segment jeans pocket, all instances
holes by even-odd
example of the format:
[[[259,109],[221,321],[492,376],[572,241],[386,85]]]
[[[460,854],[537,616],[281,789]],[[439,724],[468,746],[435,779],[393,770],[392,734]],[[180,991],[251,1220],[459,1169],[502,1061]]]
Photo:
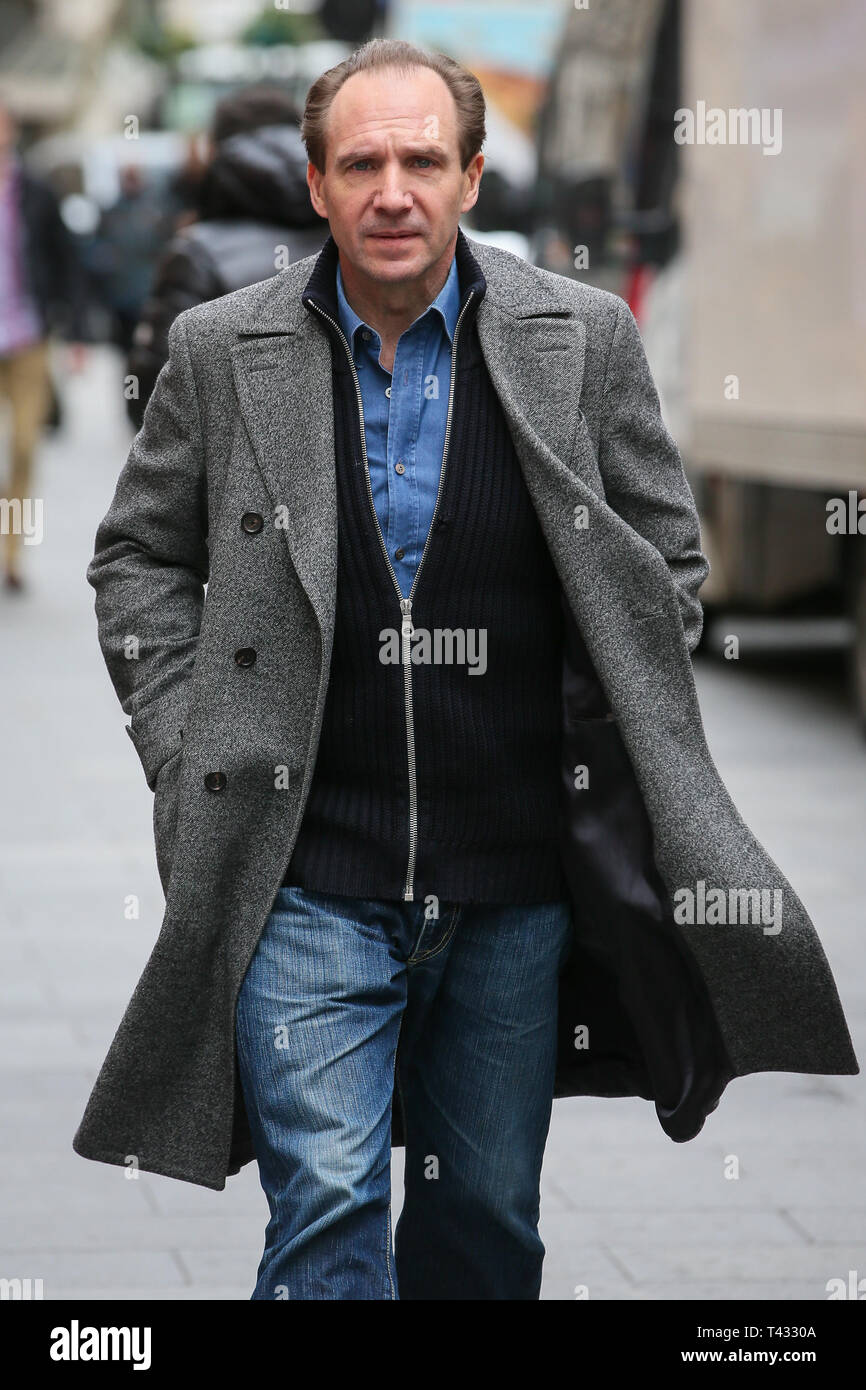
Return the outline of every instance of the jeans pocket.
[[[456,904],[445,909],[439,917],[425,920],[406,963],[411,965],[426,961],[438,954],[448,945],[454,933],[460,914],[460,905]]]

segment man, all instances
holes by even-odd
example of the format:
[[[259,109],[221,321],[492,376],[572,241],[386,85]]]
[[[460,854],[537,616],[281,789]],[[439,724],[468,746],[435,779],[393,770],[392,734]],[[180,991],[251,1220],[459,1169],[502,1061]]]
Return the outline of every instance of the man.
[[[17,154],[17,129],[13,114],[0,104],[0,398],[8,401],[11,414],[11,443],[8,482],[3,493],[9,513],[4,510],[4,585],[13,594],[25,587],[21,573],[22,521],[31,502],[34,456],[51,401],[50,360],[50,333],[60,326],[71,340],[69,366],[74,372],[81,369],[86,354],[82,344],[84,303],[82,278],[74,243],[63,223],[54,190],[27,170]]]
[[[540,1171],[554,1094],[644,1095],[673,1140],[694,1137],[732,1077],[754,1070],[858,1071],[833,978],[805,908],[733,808],[704,743],[689,657],[702,629],[698,590],[707,573],[692,496],[660,412],[634,321],[623,302],[465,237],[458,218],[476,202],[485,110],[477,80],[451,60],[396,42],[372,41],[312,85],[303,118],[311,199],[332,228],[324,249],[266,282],[181,314],[172,326],[169,357],[98,535],[88,577],[96,590],[100,641],[154,800],[156,846],[167,902],[162,931],[95,1085],[73,1145],[80,1154],[217,1188],[255,1157],[271,1213],[254,1299],[538,1299],[544,1250],[537,1231]],[[681,890],[703,893],[778,892],[777,918],[708,927],[705,909],[673,915]],[[405,1144],[405,1200],[391,1249],[389,1146]]]

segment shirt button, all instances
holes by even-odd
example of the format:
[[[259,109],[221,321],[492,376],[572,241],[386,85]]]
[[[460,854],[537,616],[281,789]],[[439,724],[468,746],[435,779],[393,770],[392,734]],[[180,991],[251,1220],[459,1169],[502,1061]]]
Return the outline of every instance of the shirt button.
[[[405,465],[401,462],[395,463],[395,470],[397,473],[402,475],[405,471]]]
[[[394,558],[401,560],[404,558],[405,552],[402,548],[398,548],[394,553]]]
[[[391,387],[390,386],[386,388],[385,389],[385,394],[390,400],[391,394]]]
[[[362,331],[362,337],[365,341],[369,341],[371,338],[371,332],[366,329]]]

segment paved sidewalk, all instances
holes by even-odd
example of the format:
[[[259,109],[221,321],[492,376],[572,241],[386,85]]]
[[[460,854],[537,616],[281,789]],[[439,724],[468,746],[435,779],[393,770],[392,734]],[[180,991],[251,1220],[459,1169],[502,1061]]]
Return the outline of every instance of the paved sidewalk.
[[[4,655],[0,710],[5,794],[0,816],[0,1277],[43,1278],[45,1298],[249,1299],[268,1211],[252,1164],[217,1193],[144,1173],[131,1181],[120,1168],[84,1161],[70,1148],[90,1087],[159,931],[163,902],[154,858],[149,794],[99,651],[91,590],[84,578],[97,524],[106,509],[131,438],[122,409],[119,360],[99,348],[83,377],[64,384],[69,424],[63,438],[46,443],[36,487],[45,500],[45,539],[26,553],[29,593],[14,599],[0,592],[0,638]],[[676,1146],[663,1134],[650,1103],[639,1100],[573,1099],[556,1101],[544,1172],[541,1230],[547,1249],[543,1298],[572,1300],[583,1285],[592,1299],[824,1299],[829,1278],[866,1277],[866,1107],[863,1078],[765,1074],[735,1080],[696,1141]],[[806,903],[835,971],[861,1062],[866,1058],[866,951],[860,877],[866,840],[865,750],[837,679],[698,659],[697,678],[711,750],[737,806]],[[394,1158],[394,1220],[399,1210],[402,1150]],[[130,893],[141,902],[137,921],[124,915]],[[726,1177],[736,1158],[740,1177]]]

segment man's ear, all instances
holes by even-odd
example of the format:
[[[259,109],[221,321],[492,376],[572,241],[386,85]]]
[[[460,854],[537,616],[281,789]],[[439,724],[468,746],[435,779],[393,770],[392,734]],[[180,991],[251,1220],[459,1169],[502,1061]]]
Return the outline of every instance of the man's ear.
[[[322,174],[310,160],[307,166],[307,181],[310,192],[311,201],[315,211],[321,216],[327,218],[326,202],[321,193]]]
[[[465,196],[461,208],[461,212],[465,212],[471,209],[477,201],[479,195],[481,178],[484,162],[484,156],[479,152],[466,168],[466,175],[475,179],[474,185],[470,187]]]

